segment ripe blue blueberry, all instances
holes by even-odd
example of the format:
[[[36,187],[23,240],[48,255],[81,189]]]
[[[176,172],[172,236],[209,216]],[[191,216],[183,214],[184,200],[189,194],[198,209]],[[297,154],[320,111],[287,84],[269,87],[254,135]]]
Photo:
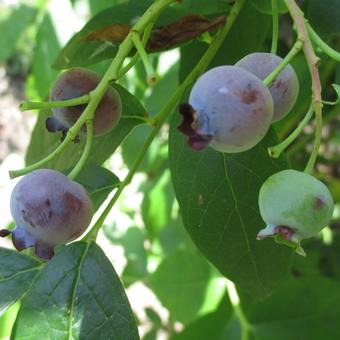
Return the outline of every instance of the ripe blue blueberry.
[[[202,150],[208,145],[221,152],[234,153],[248,150],[260,142],[267,132],[272,121],[273,115],[273,102],[269,91],[255,75],[239,67],[233,66],[220,66],[209,70],[198,79],[191,91],[188,104],[182,104],[179,111],[183,116],[183,122],[177,129],[186,135],[189,146],[195,150]]]
[[[292,109],[297,99],[299,91],[299,84],[297,76],[292,66],[288,64],[268,87],[273,99],[274,107],[274,114],[273,121],[275,122],[285,117]],[[276,55],[269,53],[253,53],[246,56],[237,62],[236,65],[245,69],[263,80],[282,62],[282,58]]]
[[[75,239],[83,233],[90,223],[92,216],[92,204],[88,195],[82,186],[55,170],[41,169],[32,172],[22,178],[17,184],[12,192],[10,202],[11,212],[16,224],[15,228],[12,232],[12,240],[15,247],[20,251],[26,248],[35,247],[36,254],[42,258],[51,258],[54,253],[54,247],[60,244],[64,244]],[[8,232],[2,231],[0,236],[6,236]]]
[[[267,179],[260,189],[259,198],[259,206],[261,215],[267,226],[258,233],[257,238],[260,239],[270,236],[274,236],[275,240],[280,243],[284,243],[295,248],[297,253],[301,255],[306,255],[300,244],[301,240],[315,236],[329,223],[332,217],[333,209],[334,205],[332,197],[328,189],[323,183],[312,176],[306,173],[293,170],[284,170],[273,175]]]

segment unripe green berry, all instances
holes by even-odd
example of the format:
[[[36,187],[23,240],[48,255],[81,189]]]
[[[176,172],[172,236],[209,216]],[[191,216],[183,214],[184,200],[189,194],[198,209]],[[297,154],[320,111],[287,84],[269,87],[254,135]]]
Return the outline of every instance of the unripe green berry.
[[[315,236],[319,232],[331,221],[334,205],[332,197],[327,187],[320,181],[314,177],[306,173],[293,170],[284,170],[269,177],[261,187],[259,195],[259,206],[261,215],[267,226],[258,233],[257,238],[260,239],[270,236],[274,236],[277,242],[287,244],[295,248],[300,255],[306,255],[300,245],[301,240]]]

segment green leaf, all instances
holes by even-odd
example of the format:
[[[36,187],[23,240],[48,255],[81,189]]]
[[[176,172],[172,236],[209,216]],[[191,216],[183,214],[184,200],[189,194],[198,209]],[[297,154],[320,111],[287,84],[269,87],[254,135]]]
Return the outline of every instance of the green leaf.
[[[0,317],[0,339],[4,340],[6,339],[10,339],[10,336],[20,307],[20,301],[17,301],[17,302],[10,306]]]
[[[90,33],[113,23],[122,24],[127,24],[131,25],[137,17],[143,13],[147,7],[144,3],[140,1],[133,6],[129,4],[119,4],[103,11],[93,17],[78,33],[74,35],[58,55],[53,66],[58,69],[64,69],[76,66],[82,66],[96,63],[102,60],[113,58],[117,52],[119,44],[118,43],[98,41],[87,41],[82,38]]]
[[[146,139],[149,135],[152,129],[152,127],[148,125],[138,125],[121,144],[122,151],[122,155],[124,162],[128,168],[132,167],[140,151],[140,148],[144,143]],[[138,171],[150,174],[152,178],[154,175],[160,171],[164,170],[159,168],[164,168],[167,161],[168,155],[167,148],[167,144],[161,144],[160,138],[156,137],[147,151],[141,164],[138,169]]]
[[[156,311],[150,307],[147,307],[145,310],[145,312],[148,318],[153,324],[157,326],[161,326],[162,325],[162,321],[160,317]]]
[[[58,69],[63,69],[78,66],[82,66],[96,63],[103,60],[113,58],[117,52],[119,44],[116,40],[109,38],[108,31],[101,32],[101,37],[102,41],[85,38],[88,34],[113,24],[134,25],[135,19],[142,15],[145,11],[154,1],[145,1],[137,0],[130,3],[117,5],[109,8],[95,15],[78,33],[73,36],[60,53],[56,59],[53,66]],[[161,14],[156,22],[155,27],[162,27],[179,18],[184,15],[193,14],[193,7],[195,15],[202,15],[227,13],[230,7],[227,0],[213,0],[208,3],[204,0],[186,0],[185,2],[166,8]],[[119,34],[120,28],[114,31]]]
[[[275,144],[275,139],[271,134],[258,146],[247,152],[229,155],[217,152],[211,149],[201,152],[191,151],[186,144],[184,138],[176,135],[173,128],[170,143],[170,156],[173,181],[177,199],[180,206],[184,225],[195,243],[203,253],[222,273],[242,288],[259,296],[268,294],[272,288],[278,284],[286,274],[290,262],[291,252],[285,247],[268,242],[260,242],[256,240],[256,235],[264,224],[258,210],[258,192],[263,182],[271,175],[288,166],[285,162],[272,160],[267,154],[267,146]]]
[[[205,340],[209,339],[220,340],[227,340],[229,339],[223,336],[225,332],[233,313],[233,309],[229,299],[225,296],[219,305],[216,310],[201,317],[196,320],[190,324],[181,332],[171,337],[171,340]]]
[[[137,328],[129,303],[118,277],[109,261],[101,249],[94,243],[77,242],[62,248],[42,270],[35,283],[23,301],[16,322],[13,338],[18,339],[118,339],[139,339]]]
[[[143,184],[144,198],[142,204],[142,215],[145,226],[151,238],[157,237],[159,231],[165,227],[171,221],[172,208],[174,200],[174,195],[170,179],[170,171],[166,169],[163,173],[147,182]]]
[[[57,54],[60,49],[60,45],[52,22],[49,14],[47,12],[43,18],[42,22],[40,23],[36,37],[36,45],[34,50],[33,65],[32,64],[34,79],[35,77],[35,87],[40,97],[44,100],[48,95],[49,89],[52,83],[56,77],[58,73],[57,71],[52,69],[51,65]]]
[[[339,18],[340,10],[340,0],[308,0],[308,19],[313,28],[323,37],[327,37],[340,34],[340,22]]]
[[[171,317],[184,323],[189,323],[201,315],[215,309],[224,292],[224,284],[221,285],[219,279],[208,263],[200,254],[183,249],[178,250],[163,259],[163,260],[154,273],[149,276],[149,283],[151,288],[160,300],[163,305],[170,311]]]
[[[115,229],[115,225],[104,225],[103,230],[106,236],[113,244],[117,244],[123,246],[125,256],[127,260],[127,264],[123,272],[121,277],[125,287],[127,287],[133,283],[146,277],[147,273],[147,253],[144,244],[145,244],[146,236],[144,231],[137,227],[129,227],[125,234],[121,235],[117,235],[117,230]]]
[[[98,209],[113,189],[119,186],[120,182],[117,176],[107,169],[102,167],[95,164],[87,164],[82,170],[75,179],[78,183],[82,184],[89,194],[94,207],[94,211],[98,210]]]
[[[4,20],[0,22],[0,47],[0,63],[11,57],[16,47],[18,41],[21,36],[28,28],[32,24],[35,19],[37,12],[35,8],[25,5],[21,5],[21,6],[14,8],[10,15]]]
[[[136,98],[121,86],[115,84],[115,88],[121,96],[123,108],[123,114],[117,126],[109,133],[103,136],[95,137],[93,141],[93,145],[89,159],[90,163],[102,164],[115,150],[120,144],[126,136],[136,125],[141,124],[141,120],[130,117],[135,116],[145,117],[147,113],[145,109]],[[31,164],[41,159],[51,153],[60,143],[60,135],[57,133],[48,133],[45,127],[45,119],[53,114],[48,110],[40,112],[37,123],[31,136],[31,140],[26,155],[26,164]],[[85,144],[85,137],[82,137],[80,143],[69,145],[60,156],[47,163],[45,167],[63,171],[73,167],[77,162],[80,157]]]
[[[271,15],[272,13],[272,8],[271,1],[269,0],[251,0],[252,5],[259,11],[263,13]],[[284,2],[284,0],[275,0],[278,1],[278,5],[279,13],[286,13],[288,10]]]
[[[340,283],[320,277],[311,278],[304,278],[292,279],[282,284],[277,290],[273,292],[272,296],[262,301],[252,302],[252,298],[248,297],[241,300],[242,307],[250,324],[254,327],[254,331],[257,339],[293,340],[308,339],[320,339],[331,340],[340,338],[340,329],[338,324],[340,311]]]
[[[224,14],[228,12],[231,6],[231,1],[227,0],[212,0],[208,1],[204,0],[186,0],[173,5],[178,11],[182,11],[188,13],[193,13],[202,15]]]
[[[221,273],[233,281],[242,289],[251,292],[255,296],[263,296],[270,293],[271,289],[277,285],[286,274],[290,264],[291,250],[267,241],[261,242],[256,240],[257,233],[264,225],[258,210],[258,193],[263,183],[270,175],[290,166],[284,159],[274,160],[269,157],[267,147],[277,143],[274,133],[270,131],[265,139],[250,151],[236,154],[226,154],[215,151],[211,148],[201,152],[192,151],[187,145],[184,136],[177,131],[181,115],[175,113],[171,126],[169,145],[170,165],[175,192],[180,208],[184,225],[194,242],[202,252],[218,269]],[[212,64],[214,65],[232,64],[246,54],[260,50],[270,27],[270,17],[255,11],[250,4],[246,4],[235,23]],[[202,54],[202,45],[193,44],[182,50],[181,69],[182,80]]]
[[[90,9],[92,15],[94,15],[108,8],[109,7],[111,7],[116,4],[120,0],[109,0],[111,1],[103,0],[88,0]]]
[[[28,291],[32,283],[36,277],[42,264],[38,260],[20,253],[14,250],[0,248],[0,289],[1,293],[0,298],[0,315],[6,311],[6,309],[18,300]]]

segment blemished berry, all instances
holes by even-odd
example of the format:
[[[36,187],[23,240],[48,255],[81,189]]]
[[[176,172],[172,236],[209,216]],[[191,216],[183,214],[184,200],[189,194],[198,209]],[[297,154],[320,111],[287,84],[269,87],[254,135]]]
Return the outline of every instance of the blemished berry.
[[[57,79],[50,90],[49,101],[60,101],[75,98],[86,94],[95,89],[100,81],[100,77],[94,72],[90,70],[82,68],[74,68],[63,72]],[[118,93],[114,88],[110,86],[97,107],[94,116],[94,135],[102,135],[111,131],[116,125],[121,117],[122,107],[121,99]],[[86,104],[69,107],[58,107],[52,108],[53,116],[47,119],[46,124],[47,129],[51,132],[60,131],[64,134],[78,119],[86,107]],[[86,130],[84,125],[81,131],[85,134]]]
[[[268,87],[273,98],[274,108],[274,113],[273,122],[279,121],[287,115],[292,109],[297,99],[299,91],[299,84],[297,76],[292,66],[288,64]],[[261,53],[259,52],[250,54],[238,61],[235,65],[243,68],[252,73],[263,80],[282,62],[282,58],[271,53]]]
[[[18,251],[31,247],[35,247],[36,255],[42,258],[48,259],[52,257],[54,253],[54,248],[56,245],[68,243],[81,235],[88,226],[92,218],[93,213],[91,200],[83,187],[66,176],[57,171],[48,169],[41,169],[32,172],[23,177],[16,185],[11,195],[10,204],[12,216],[16,224],[15,228],[12,232],[12,242]],[[2,230],[1,236],[6,236],[6,230]]]
[[[194,85],[191,91],[188,104],[182,104],[179,111],[183,116],[183,122],[177,129],[186,135],[189,146],[195,150],[202,150],[208,145],[221,152],[234,153],[245,151],[250,149],[262,140],[271,125],[273,114],[273,102],[269,91],[255,75],[241,68],[234,66],[220,66],[209,70],[200,77]]]
[[[284,243],[295,248],[297,253],[301,255],[305,255],[304,251],[300,245],[300,241],[317,235],[331,220],[334,206],[332,197],[326,185],[314,177],[306,173],[293,170],[283,170],[269,177],[261,187],[259,195],[259,206],[261,215],[267,226],[258,233],[257,238],[260,239],[270,236],[274,236],[275,240],[280,243]]]

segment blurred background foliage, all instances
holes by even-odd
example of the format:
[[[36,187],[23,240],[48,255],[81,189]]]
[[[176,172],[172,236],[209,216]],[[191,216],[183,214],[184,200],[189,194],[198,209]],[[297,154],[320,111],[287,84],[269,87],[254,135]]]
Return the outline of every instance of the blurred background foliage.
[[[168,161],[168,135],[169,125],[165,125],[160,134],[153,142],[140,169],[131,186],[124,194],[105,225],[99,243],[114,264],[127,291],[138,321],[143,339],[240,339],[240,324],[232,307],[233,297],[226,293],[225,280],[211,264],[199,253],[182,224],[180,211],[174,195]],[[303,277],[303,281],[288,280],[269,298],[259,303],[246,294],[241,294],[241,300],[253,334],[258,339],[335,339],[340,337],[334,319],[339,315],[340,281],[339,259],[340,231],[340,130],[339,105],[325,108],[324,139],[317,165],[317,176],[327,183],[337,203],[333,222],[319,237],[305,243],[307,258],[294,257],[292,272],[295,278]],[[0,116],[9,107],[1,102],[10,88],[22,88],[22,92],[17,95],[18,101],[24,98],[31,100],[46,100],[49,88],[60,71],[52,67],[63,46],[89,20],[99,13],[115,5],[128,3],[128,0],[55,0],[15,1],[0,0],[0,82],[6,82],[7,86],[0,86]],[[190,65],[187,56],[195,59],[207,46],[205,42],[196,40],[171,51],[152,54],[151,57],[160,79],[152,88],[148,85],[143,65],[139,62],[119,83],[138,99],[151,114],[157,113],[178,86],[180,72],[188,72]],[[335,48],[340,49],[339,1],[323,1],[311,0],[303,2],[305,12],[319,33]],[[284,139],[304,115],[310,103],[310,78],[304,58],[301,54],[292,61],[300,81],[300,94],[294,109],[285,119],[274,126],[280,140]],[[148,126],[138,125],[129,133],[113,156],[109,157],[104,164],[121,179],[134,161],[150,129]],[[248,6],[262,16],[261,37],[249,38],[249,22],[243,25],[238,39],[246,42],[247,48],[265,51],[271,49],[270,10],[265,1],[250,0]],[[288,149],[287,156],[293,167],[302,170],[307,162],[312,145],[314,126],[312,122],[306,128],[303,135]],[[334,101],[335,95],[330,85],[340,82],[340,65],[322,54],[320,67],[325,99]],[[279,55],[284,56],[292,45],[294,34],[289,16],[283,13],[281,20]],[[229,1],[200,1],[196,4],[200,14],[213,15],[222,14],[222,8],[228,8]],[[13,305],[0,319],[0,338],[9,335],[18,305]],[[30,161],[41,152],[35,145],[42,141],[35,133],[35,141],[31,141],[26,161]],[[110,61],[105,59],[88,67],[103,75]],[[242,51],[233,46],[222,53],[228,53],[228,60],[236,61]],[[23,156],[23,146],[8,149],[8,153],[17,152]],[[137,2],[145,6],[149,1],[130,0],[131,10]],[[15,128],[11,133],[12,137],[23,138]],[[36,119],[39,113],[22,113],[32,117]],[[328,331],[321,326],[327,317]],[[328,21],[318,19],[321,12]],[[1,132],[8,127],[1,125]],[[30,143],[26,134],[26,146]],[[8,138],[1,143],[10,143]],[[283,5],[280,12],[286,12]]]

